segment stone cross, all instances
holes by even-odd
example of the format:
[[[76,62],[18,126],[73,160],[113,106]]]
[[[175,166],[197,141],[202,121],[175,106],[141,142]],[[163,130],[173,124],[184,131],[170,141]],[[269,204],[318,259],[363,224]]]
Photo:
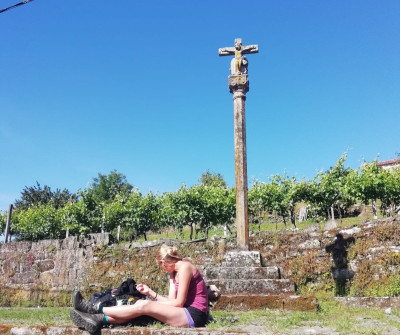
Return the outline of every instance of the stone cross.
[[[235,56],[231,61],[231,68],[230,66],[231,75],[247,74],[247,67],[248,63],[247,58],[242,54],[258,53],[258,45],[254,45],[242,46],[242,38],[237,38],[234,43],[234,47],[219,48],[219,55],[222,56],[234,55]]]
[[[242,54],[258,53],[258,45],[254,45],[242,46],[242,38],[236,38],[233,47],[219,48],[219,56],[234,55],[230,68],[231,74],[228,78],[229,91],[233,94],[234,110],[234,136],[235,158],[236,203],[237,248],[241,250],[249,250],[248,204],[247,167],[246,142],[245,111],[245,106],[246,94],[249,90],[248,71],[248,63],[247,58]]]

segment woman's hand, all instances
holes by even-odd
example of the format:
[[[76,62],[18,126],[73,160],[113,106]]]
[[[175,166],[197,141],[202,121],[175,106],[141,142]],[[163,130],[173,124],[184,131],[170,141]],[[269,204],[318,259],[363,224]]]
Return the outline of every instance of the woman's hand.
[[[148,296],[150,295],[151,290],[147,285],[143,284],[138,284],[136,287],[137,290],[141,293]]]

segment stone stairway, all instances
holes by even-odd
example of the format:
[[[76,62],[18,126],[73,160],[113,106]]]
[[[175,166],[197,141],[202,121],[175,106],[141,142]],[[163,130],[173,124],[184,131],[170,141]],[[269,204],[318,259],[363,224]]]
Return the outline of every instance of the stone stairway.
[[[208,285],[214,285],[221,291],[221,297],[214,306],[213,309],[236,310],[248,310],[260,308],[268,308],[294,310],[316,310],[317,304],[315,297],[304,297],[295,295],[295,284],[288,279],[281,279],[279,268],[275,267],[262,267],[260,253],[257,251],[233,251],[225,254],[224,259],[219,267],[208,267],[204,271],[204,276]]]

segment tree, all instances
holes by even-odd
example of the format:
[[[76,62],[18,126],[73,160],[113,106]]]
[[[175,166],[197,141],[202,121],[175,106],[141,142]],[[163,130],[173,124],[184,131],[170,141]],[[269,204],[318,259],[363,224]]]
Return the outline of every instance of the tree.
[[[319,173],[314,180],[311,188],[313,192],[312,196],[314,204],[326,213],[328,217],[330,216],[335,221],[334,208],[336,206],[340,216],[343,203],[348,203],[348,201],[345,197],[348,193],[346,190],[346,183],[347,177],[350,173],[350,169],[344,167],[344,163],[348,154],[343,154],[339,159],[337,163],[327,171],[324,173]]]
[[[6,228],[7,213],[6,211],[2,212],[0,209],[0,236],[3,232],[4,234],[5,226]]]
[[[296,178],[294,176],[290,177],[282,175],[282,176],[275,175],[273,178],[273,182],[279,186],[280,190],[279,189],[280,196],[278,200],[282,202],[276,206],[281,213],[283,213],[289,209],[292,228],[294,229],[296,228],[295,209],[295,205],[300,202],[304,201],[308,198],[309,190],[309,183],[303,179],[301,182],[297,182]],[[285,215],[282,216],[285,217]]]
[[[205,213],[206,202],[205,193],[206,186],[202,184],[198,184],[200,185],[195,185],[187,189],[185,193],[180,195],[186,198],[181,200],[183,200],[182,204],[184,204],[184,210],[186,213],[186,222],[190,224],[191,228],[190,237],[191,240],[193,237],[193,229],[195,234],[194,238],[197,238],[197,232],[196,225],[199,224],[201,229],[208,231],[207,226],[208,222],[207,220],[207,216]]]
[[[22,240],[31,240],[35,241],[43,239],[55,239],[63,237],[62,221],[57,210],[49,204],[44,205],[35,205],[26,210],[22,210],[14,212],[12,229],[13,233],[17,235],[17,239]]]
[[[116,204],[114,206],[108,207],[118,197],[127,198],[134,187],[126,181],[126,176],[114,170],[107,175],[104,175],[100,173],[93,180],[89,188],[84,190],[79,190],[79,196],[81,201],[83,201],[82,208],[84,213],[85,223],[90,228],[90,232],[104,232],[107,228],[114,227],[115,221],[107,222],[106,216],[113,217],[112,220],[116,220],[110,212],[116,214],[115,210]]]
[[[194,193],[198,196],[200,209],[197,211],[201,214],[199,222],[200,224],[200,229],[205,232],[205,237],[208,238],[208,233],[209,229],[217,225],[222,224],[229,226],[232,222],[235,215],[235,196],[234,190],[219,186],[208,186],[202,184],[192,187]]]
[[[126,176],[120,173],[113,169],[108,175],[104,175],[98,172],[98,176],[94,178],[87,192],[92,194],[95,199],[99,202],[105,201],[106,202],[110,202],[114,200],[117,194],[127,194],[133,190],[133,186],[126,181]]]
[[[61,191],[60,189],[56,189],[56,190],[53,194],[50,204],[56,209],[58,209],[64,206],[68,203],[73,203],[77,202],[78,198],[76,194],[72,193],[69,192],[67,188]]]
[[[190,239],[193,240],[193,231],[197,222],[199,222],[202,214],[201,213],[203,206],[200,194],[195,187],[188,188],[184,184],[175,192],[166,194],[162,208],[162,222],[169,225],[174,228],[177,237],[182,231],[184,226],[189,225],[190,227]]]
[[[130,195],[131,202],[129,202],[131,219],[130,218],[130,222],[132,226],[132,230],[131,241],[135,239],[139,236],[143,235],[147,242],[147,232],[151,230],[156,232],[159,228],[158,224],[157,226],[158,211],[160,207],[160,203],[157,198],[156,195],[149,191],[143,198],[138,191]]]
[[[102,228],[104,229],[103,218],[103,208],[105,203],[100,202],[95,193],[79,190],[78,192],[80,200],[76,209],[79,211],[75,213],[79,215],[81,224],[85,228],[84,230],[91,233],[97,233],[101,232]]]
[[[341,189],[342,196],[341,203],[344,207],[346,209],[347,209],[356,203],[358,198],[359,198],[358,190],[359,174],[357,170],[353,169],[351,169],[346,176],[344,184],[342,184]]]
[[[271,185],[265,183],[258,180],[255,180],[252,185],[248,193],[248,208],[250,216],[254,217],[256,222],[258,223],[258,231],[262,230],[261,229],[261,224],[263,220],[264,213],[272,210],[273,206],[272,203],[273,201],[271,196],[272,194]]]
[[[136,207],[137,203],[134,199],[134,194],[137,192],[134,192],[128,195],[122,194],[117,194],[113,201],[109,203],[105,203],[102,209],[104,221],[104,229],[109,232],[113,231],[119,227],[123,229],[131,229],[132,224],[131,215],[132,208]],[[134,202],[134,204],[131,203]]]
[[[285,226],[286,228],[286,220],[289,208],[289,204],[287,201],[285,191],[285,185],[282,184],[276,176],[273,176],[270,184],[269,191],[271,199],[271,211],[276,213],[277,215],[282,217]],[[276,223],[276,230],[277,228],[277,221]]]
[[[184,225],[192,222],[189,218],[188,211],[186,211],[179,196],[181,194],[177,191],[178,192],[174,192],[164,193],[160,199],[160,208],[158,214],[158,221],[160,225],[160,228],[165,228],[169,229],[172,228],[175,233],[176,239],[182,233]],[[190,237],[192,240],[192,233]]]
[[[21,193],[21,198],[15,201],[15,209],[21,209],[26,210],[31,207],[37,205],[45,205],[49,203],[56,209],[57,209],[63,206],[69,201],[77,201],[77,195],[70,193],[66,188],[62,191],[58,188],[54,193],[50,187],[46,185],[42,188],[38,181],[36,184],[37,185],[29,187],[25,186],[24,190]]]
[[[259,232],[264,213],[269,212],[281,216],[286,227],[286,219],[289,208],[289,204],[286,198],[286,186],[281,176],[272,176],[270,184],[258,181],[254,182],[249,192],[249,212],[257,218]]]
[[[75,202],[70,201],[64,206],[58,209],[59,217],[60,217],[62,230],[68,232],[68,234],[74,234],[79,235],[89,233],[94,229],[92,225],[93,220],[90,217],[91,212],[87,210],[87,203],[84,202],[84,200],[79,200],[81,201]]]
[[[210,186],[226,188],[227,186],[226,182],[225,181],[220,173],[213,173],[208,169],[207,171],[202,174],[199,181],[202,185],[206,186]]]
[[[361,174],[358,181],[358,187],[359,195],[362,200],[364,204],[368,204],[371,200],[372,206],[374,219],[377,219],[377,215],[376,200],[384,198],[385,185],[385,175],[388,173],[377,165],[377,161],[376,158],[373,162],[364,164],[361,168]]]
[[[390,171],[382,171],[383,175],[384,183],[384,194],[381,200],[381,206],[388,216],[390,215],[393,216],[400,212],[400,168],[397,168]]]

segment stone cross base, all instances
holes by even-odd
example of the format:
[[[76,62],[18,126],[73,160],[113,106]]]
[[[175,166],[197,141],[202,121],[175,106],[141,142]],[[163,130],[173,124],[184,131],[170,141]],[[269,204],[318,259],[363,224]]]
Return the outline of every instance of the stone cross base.
[[[281,279],[279,268],[275,266],[263,267],[261,263],[261,254],[257,251],[233,251],[225,254],[224,258],[219,267],[209,267],[204,270],[203,274],[208,285],[214,285],[220,290],[221,296],[214,306],[213,309],[234,310],[247,310],[263,308],[272,308],[294,310],[315,311],[317,307],[317,303],[315,297],[305,297],[295,296],[295,286],[293,282],[288,279]]]

